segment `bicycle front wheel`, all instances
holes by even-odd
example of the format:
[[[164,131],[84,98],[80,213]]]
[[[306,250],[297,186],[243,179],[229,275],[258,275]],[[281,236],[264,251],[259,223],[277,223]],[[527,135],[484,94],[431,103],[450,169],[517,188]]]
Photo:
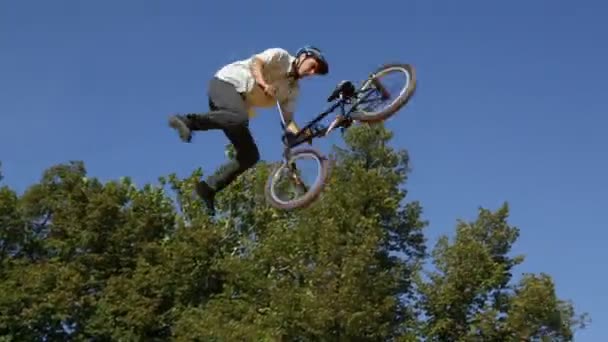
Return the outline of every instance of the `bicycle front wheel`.
[[[415,92],[416,86],[416,73],[414,68],[411,64],[393,63],[381,66],[365,81],[357,92],[357,104],[351,116],[355,120],[363,122],[376,122],[386,120],[406,105]],[[404,85],[396,89],[390,89],[388,80],[383,80],[382,78],[391,75],[404,79]]]
[[[272,206],[278,209],[289,210],[306,207],[316,200],[319,196],[324,188],[329,174],[329,163],[328,159],[313,148],[304,148],[292,152],[290,159],[274,168],[269,177],[265,189],[265,195],[268,203]],[[312,168],[305,165],[306,161],[312,161]],[[312,181],[306,178],[312,174]]]

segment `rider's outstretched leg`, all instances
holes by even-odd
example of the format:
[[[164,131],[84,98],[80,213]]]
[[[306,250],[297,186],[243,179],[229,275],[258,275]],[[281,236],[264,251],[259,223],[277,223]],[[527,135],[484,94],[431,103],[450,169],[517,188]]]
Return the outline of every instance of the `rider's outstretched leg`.
[[[190,120],[186,114],[186,116],[177,114],[170,116],[169,121],[169,126],[175,129],[178,133],[181,140],[188,143],[191,142],[192,137],[192,133]]]

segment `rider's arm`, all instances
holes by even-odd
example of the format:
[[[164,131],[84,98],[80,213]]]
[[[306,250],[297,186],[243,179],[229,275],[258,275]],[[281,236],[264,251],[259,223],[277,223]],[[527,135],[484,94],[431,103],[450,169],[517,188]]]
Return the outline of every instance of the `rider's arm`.
[[[263,88],[264,88],[268,85],[264,79],[263,77],[262,70],[264,63],[262,59],[257,56],[255,56],[252,60],[251,67],[251,71],[254,78],[257,84]]]
[[[286,129],[295,134],[300,130],[294,120],[294,115],[295,107],[297,96],[297,91],[294,91],[288,98],[280,102],[281,110],[283,112],[283,116],[286,124]]]
[[[251,64],[251,68],[252,74],[255,79],[257,84],[263,88],[264,88],[268,85],[266,81],[263,77],[262,70],[265,65],[269,65],[277,63],[288,64],[290,56],[288,52],[284,49],[280,48],[269,48],[260,53],[253,56]]]

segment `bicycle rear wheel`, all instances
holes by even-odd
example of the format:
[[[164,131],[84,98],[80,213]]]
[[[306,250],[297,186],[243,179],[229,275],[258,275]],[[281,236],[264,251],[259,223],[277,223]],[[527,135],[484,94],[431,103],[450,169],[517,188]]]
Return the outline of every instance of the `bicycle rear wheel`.
[[[414,68],[411,64],[393,63],[381,65],[362,85],[358,91],[358,98],[356,106],[351,116],[355,120],[363,122],[376,122],[386,120],[402,108],[408,102],[415,92],[416,86],[416,73]],[[404,86],[397,92],[389,90],[383,83],[380,78],[389,74],[400,74],[405,77],[406,82]],[[374,110],[374,105],[390,100],[392,101],[387,105]]]
[[[269,177],[265,189],[265,196],[269,204],[278,209],[289,210],[306,207],[316,200],[325,186],[325,182],[329,173],[329,163],[328,159],[315,149],[309,148],[304,148],[292,152],[290,159],[274,168]],[[304,159],[311,159],[315,162],[314,181],[309,184],[303,179],[302,170],[296,163]],[[287,198],[282,196],[291,194],[296,194],[296,198]]]

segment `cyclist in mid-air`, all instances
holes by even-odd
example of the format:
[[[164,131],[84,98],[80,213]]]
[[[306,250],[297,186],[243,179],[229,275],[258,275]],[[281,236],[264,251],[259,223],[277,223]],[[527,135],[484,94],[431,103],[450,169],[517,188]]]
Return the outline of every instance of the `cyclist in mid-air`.
[[[208,91],[210,112],[198,114],[174,115],[169,118],[169,125],[177,131],[184,142],[190,142],[194,131],[204,131],[214,129],[221,129],[236,149],[236,160],[232,160],[221,166],[219,172],[196,184],[196,192],[203,200],[210,214],[215,215],[214,197],[217,193],[227,186],[241,174],[256,164],[260,157],[258,149],[249,129],[249,119],[255,116],[255,108],[265,108],[274,106],[278,101],[284,114],[286,129],[296,135],[299,129],[293,120],[296,102],[299,92],[299,80],[310,75],[326,75],[329,70],[328,62],[320,50],[312,46],[307,46],[298,50],[294,57],[283,48],[271,48],[244,60],[235,61],[221,68],[210,81]]]

